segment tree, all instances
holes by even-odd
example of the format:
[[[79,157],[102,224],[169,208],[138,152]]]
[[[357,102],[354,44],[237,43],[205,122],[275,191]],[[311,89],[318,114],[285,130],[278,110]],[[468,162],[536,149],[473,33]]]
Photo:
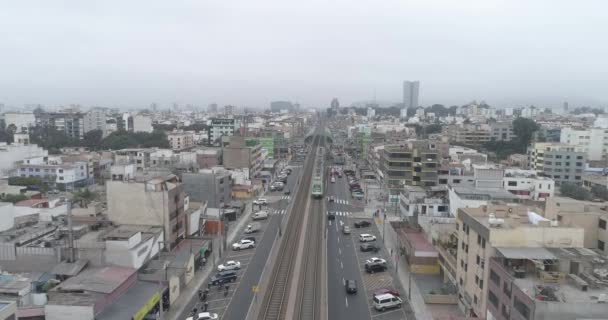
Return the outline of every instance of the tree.
[[[88,204],[92,202],[98,198],[98,194],[94,192],[93,192],[87,188],[83,188],[72,193],[73,197],[73,200],[79,203],[80,207],[87,208]]]
[[[59,154],[61,148],[69,146],[79,146],[80,142],[79,140],[68,137],[65,133],[58,130],[52,126],[37,126],[32,128],[30,134],[30,138],[31,142],[49,150],[49,153],[54,154]]]
[[[563,183],[560,188],[560,191],[562,195],[578,200],[588,200],[590,199],[590,195],[587,191],[587,190],[573,183]]]
[[[539,128],[538,124],[534,120],[520,117],[514,120],[512,124],[513,126],[513,133],[517,136],[516,141],[519,147],[519,153],[525,153],[528,146],[532,140],[534,134]]]
[[[81,142],[82,146],[84,146],[90,148],[91,150],[95,150],[99,148],[101,144],[102,140],[103,133],[102,130],[93,130],[84,134],[83,139]]]
[[[148,148],[152,147],[167,148],[170,146],[165,131],[155,130],[151,133],[143,132],[130,132],[122,130],[112,133],[101,141],[101,148],[106,149],[115,150],[120,149],[137,147]]]
[[[607,188],[603,186],[598,186],[596,185],[591,188],[591,192],[595,197],[603,200],[608,201],[608,190]]]
[[[5,142],[9,144],[13,143],[14,136],[13,135],[16,130],[16,128],[13,123],[7,127],[4,122],[5,121],[1,121],[0,124],[0,142]]]
[[[20,194],[7,194],[1,197],[0,198],[0,202],[9,202],[14,204],[21,201],[29,199],[26,195]]]

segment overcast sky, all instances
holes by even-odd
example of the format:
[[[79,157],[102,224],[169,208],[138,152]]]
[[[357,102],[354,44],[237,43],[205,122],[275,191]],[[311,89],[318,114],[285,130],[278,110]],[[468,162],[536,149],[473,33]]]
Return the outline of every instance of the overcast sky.
[[[563,102],[608,105],[608,1],[536,0],[444,0],[349,0],[266,1],[262,0],[170,1],[145,0],[57,1],[0,0],[0,102],[12,106],[35,103],[52,106],[73,104],[130,107],[148,106],[153,101],[165,106],[174,102],[205,106],[211,102],[265,108],[271,100],[293,100],[310,107],[326,107],[334,96],[344,104],[370,99],[402,101],[402,80],[421,80],[420,102],[424,105],[439,103],[449,105],[481,100],[500,107],[526,104],[559,105]]]

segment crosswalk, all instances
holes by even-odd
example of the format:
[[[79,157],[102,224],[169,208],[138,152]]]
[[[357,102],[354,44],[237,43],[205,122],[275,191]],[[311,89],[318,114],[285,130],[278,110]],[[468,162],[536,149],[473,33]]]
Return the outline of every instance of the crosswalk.
[[[275,215],[284,215],[286,212],[286,210],[280,210],[277,209],[273,210],[272,214]]]
[[[280,198],[283,200],[290,200],[291,198],[291,196],[289,195],[285,195]]]
[[[334,203],[339,204],[349,205],[349,201],[342,199],[336,199],[335,198]]]
[[[331,211],[334,215],[339,216],[349,216],[353,213],[349,212],[335,211]],[[328,211],[327,213],[329,216],[330,211]]]

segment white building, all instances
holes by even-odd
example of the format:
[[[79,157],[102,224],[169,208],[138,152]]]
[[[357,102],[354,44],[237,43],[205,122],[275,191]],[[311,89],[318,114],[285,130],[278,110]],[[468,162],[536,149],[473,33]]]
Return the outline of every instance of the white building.
[[[214,144],[219,141],[220,138],[224,136],[227,137],[233,136],[238,127],[238,124],[236,120],[232,118],[217,118],[211,120],[209,132],[209,143]]]
[[[152,117],[148,115],[140,114],[133,116],[133,132],[145,132],[150,133],[153,131],[152,122]]]
[[[555,190],[555,183],[553,179],[545,177],[537,176],[535,170],[509,169],[505,169],[505,174],[503,180],[505,190],[513,194],[520,199],[540,201],[544,201],[549,197],[553,197]]]
[[[606,159],[608,154],[608,129],[597,127],[585,129],[586,128],[581,128],[565,127],[567,128],[562,128],[560,136],[560,142],[571,145],[578,145],[584,147],[585,151],[587,154],[587,160],[596,161],[600,161]]]
[[[21,112],[6,112],[4,116],[6,127],[13,125],[17,128],[17,133],[23,132],[28,133],[30,128],[36,126],[36,119],[34,114],[30,112],[31,113]]]
[[[417,108],[419,105],[418,99],[419,95],[419,81],[403,81],[403,97],[404,109],[413,108]]]
[[[368,108],[367,109],[367,117],[370,118],[374,117],[375,115],[375,109],[374,109],[370,107]]]
[[[0,176],[8,176],[12,170],[16,167],[17,163],[27,158],[38,157],[43,157],[48,156],[48,151],[34,144],[14,144],[8,145],[5,143],[0,143]]]
[[[50,158],[46,157],[37,157],[25,159],[21,163],[17,164],[15,169],[12,173],[12,176],[29,177],[36,177],[53,179],[58,188],[68,190],[78,187],[85,186],[88,182],[88,163],[85,161],[79,161],[68,163],[62,163],[61,158],[57,157]]]
[[[84,133],[86,133],[95,130],[102,130],[102,137],[106,137],[108,134],[106,123],[106,113],[105,109],[101,108],[94,108],[88,111],[84,116]]]
[[[193,132],[181,131],[177,131],[170,132],[167,136],[172,150],[178,151],[188,149],[194,147],[194,136]]]

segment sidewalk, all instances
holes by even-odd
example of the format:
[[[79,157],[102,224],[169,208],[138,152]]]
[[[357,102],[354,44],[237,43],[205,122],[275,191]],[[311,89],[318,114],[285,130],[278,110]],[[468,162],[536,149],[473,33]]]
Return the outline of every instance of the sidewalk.
[[[205,267],[195,275],[194,279],[187,285],[178,298],[171,306],[168,312],[164,314],[163,319],[168,320],[185,320],[180,318],[179,317],[183,314],[185,309],[189,304],[193,297],[198,294],[198,290],[204,283],[214,269],[216,263],[221,259],[219,256],[219,245],[221,245],[220,239],[214,239],[213,252]],[[245,212],[235,224],[230,227],[227,237],[227,248],[229,248],[231,243],[233,242],[238,233],[249,220],[252,211],[251,208],[253,207],[248,205]]]
[[[375,219],[376,224],[383,239],[384,239],[385,245],[388,251],[399,252],[399,246],[396,234],[390,225],[390,221],[399,221],[400,217],[393,211],[391,207],[387,207],[386,216],[386,221],[383,221],[381,216]],[[433,318],[425,303],[421,293],[415,281],[411,281],[411,292],[410,305],[414,313],[417,320],[432,320]],[[407,297],[407,293],[409,286],[409,281],[414,278],[409,275],[409,266],[404,257],[399,257],[396,267],[396,272],[401,285],[406,292],[401,295]],[[370,213],[370,217],[377,208],[382,208],[383,203],[378,201],[370,201],[368,205],[369,209],[365,211]],[[383,235],[386,230],[386,237]],[[394,256],[390,259],[394,261]],[[384,222],[386,225],[382,226]]]

